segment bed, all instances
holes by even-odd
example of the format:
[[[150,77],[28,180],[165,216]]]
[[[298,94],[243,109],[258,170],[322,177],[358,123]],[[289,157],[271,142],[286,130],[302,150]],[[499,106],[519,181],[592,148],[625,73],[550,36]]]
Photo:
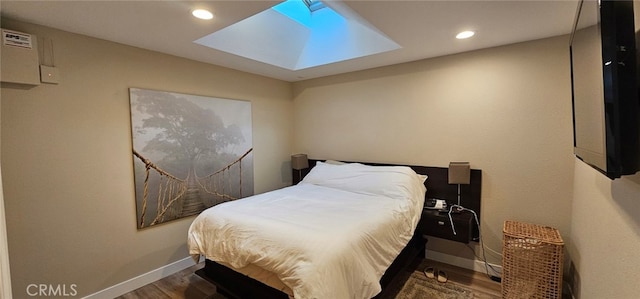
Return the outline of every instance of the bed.
[[[310,163],[313,167],[299,183],[293,186],[218,205],[206,210],[195,219],[188,233],[189,252],[196,259],[203,255],[206,259],[205,267],[196,273],[215,284],[220,292],[231,298],[370,298],[380,294],[382,287],[390,283],[398,272],[424,250],[424,240],[418,226],[425,196],[427,176],[423,170],[430,168],[383,165],[366,165],[358,163],[334,164],[314,160]]]

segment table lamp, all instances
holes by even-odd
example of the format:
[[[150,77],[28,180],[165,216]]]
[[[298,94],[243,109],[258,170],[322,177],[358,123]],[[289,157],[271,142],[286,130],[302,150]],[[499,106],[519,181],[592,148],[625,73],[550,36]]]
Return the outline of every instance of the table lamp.
[[[458,184],[457,195],[457,205],[459,206],[461,205],[460,200],[460,184],[470,184],[470,166],[469,162],[450,162],[448,170],[448,184]]]
[[[305,169],[309,167],[309,163],[308,158],[306,154],[296,154],[291,156],[291,161],[292,167],[294,170],[298,170],[299,178],[301,181],[302,179],[302,169]]]

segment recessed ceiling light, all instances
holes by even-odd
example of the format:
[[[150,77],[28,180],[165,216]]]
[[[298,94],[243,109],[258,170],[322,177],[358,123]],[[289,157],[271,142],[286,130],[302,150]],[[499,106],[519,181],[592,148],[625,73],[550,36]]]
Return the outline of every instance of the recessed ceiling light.
[[[457,39],[464,39],[469,38],[473,36],[474,36],[475,32],[471,31],[465,31],[458,33],[456,36]]]
[[[209,11],[204,9],[196,9],[192,11],[192,15],[200,19],[208,20],[213,18],[213,14]]]

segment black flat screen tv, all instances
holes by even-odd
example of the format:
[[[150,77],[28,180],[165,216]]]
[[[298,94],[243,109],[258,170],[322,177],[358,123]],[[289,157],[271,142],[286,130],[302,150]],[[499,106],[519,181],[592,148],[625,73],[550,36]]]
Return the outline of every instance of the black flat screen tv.
[[[574,153],[580,159],[612,179],[634,174],[640,170],[640,100],[638,86],[636,34],[634,23],[634,14],[633,1],[598,1],[588,0],[579,2],[570,44],[574,139]]]

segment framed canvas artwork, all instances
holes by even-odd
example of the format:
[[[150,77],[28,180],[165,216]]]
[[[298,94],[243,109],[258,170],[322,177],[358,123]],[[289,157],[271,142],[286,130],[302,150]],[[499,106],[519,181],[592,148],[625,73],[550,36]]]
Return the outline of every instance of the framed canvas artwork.
[[[173,220],[198,214],[205,209],[223,202],[253,195],[253,170],[251,105],[249,101],[235,100],[134,88],[130,88],[131,119],[137,224],[139,229]]]

